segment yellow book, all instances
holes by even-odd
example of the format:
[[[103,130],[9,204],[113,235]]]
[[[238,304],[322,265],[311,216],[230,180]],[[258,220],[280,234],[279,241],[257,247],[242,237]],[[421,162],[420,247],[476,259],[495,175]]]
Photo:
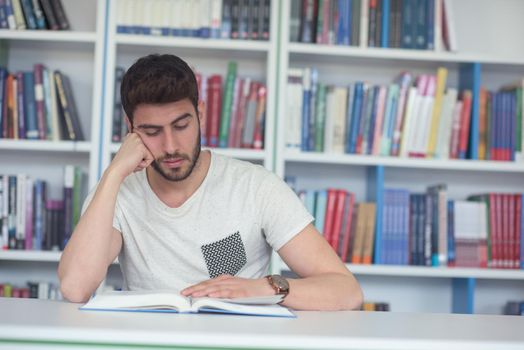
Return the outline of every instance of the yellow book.
[[[479,104],[480,108],[479,113],[479,134],[478,155],[478,159],[482,160],[486,160],[487,140],[487,134],[488,130],[486,109],[487,105],[487,90],[483,88],[480,89]]]
[[[359,203],[357,209],[357,218],[356,224],[355,235],[353,243],[352,257],[351,262],[354,264],[358,264],[362,263],[362,257],[364,242],[365,233],[366,225],[366,219],[365,215],[366,215],[365,203]]]
[[[366,203],[366,207],[365,209],[366,213],[365,218],[366,216],[365,229],[363,251],[362,264],[371,264],[372,262],[373,252],[375,233],[376,209],[376,203]]]
[[[443,97],[447,79],[448,71],[446,68],[440,67],[437,71],[437,82],[431,120],[431,127],[430,131],[428,149],[426,153],[427,157],[434,158],[436,154],[436,147],[438,135],[437,135],[439,123],[441,115],[442,103]]]

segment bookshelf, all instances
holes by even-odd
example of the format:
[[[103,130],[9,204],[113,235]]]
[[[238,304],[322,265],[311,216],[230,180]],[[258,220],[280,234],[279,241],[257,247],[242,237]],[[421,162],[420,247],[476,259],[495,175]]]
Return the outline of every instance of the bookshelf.
[[[113,67],[129,67],[137,58],[152,53],[170,53],[178,55],[188,62],[198,72],[208,75],[217,73],[225,77],[227,68],[227,63],[232,60],[238,62],[238,70],[237,75],[241,77],[248,77],[265,82],[268,92],[266,106],[264,149],[260,150],[219,148],[214,148],[216,152],[263,165],[272,170],[274,153],[274,126],[275,110],[268,106],[274,106],[277,97],[276,93],[278,26],[278,5],[273,0],[271,4],[270,41],[215,39],[128,34],[117,33],[117,1],[112,1],[109,5],[108,14],[107,46],[105,86],[108,101],[105,105],[102,129],[102,136],[101,169],[105,169],[121,144],[111,142],[113,107],[113,96],[110,92],[114,90],[115,78],[115,71]]]
[[[63,164],[81,165],[89,177],[89,188],[94,186],[120,145],[111,141],[115,66],[129,67],[138,57],[151,53],[171,53],[179,55],[205,74],[219,73],[225,76],[228,60],[238,61],[238,75],[266,81],[268,89],[264,150],[217,148],[216,152],[261,164],[282,176],[296,176],[298,188],[317,189],[331,187],[344,188],[354,193],[358,202],[369,197],[368,187],[377,185],[369,173],[382,172],[381,186],[422,191],[428,186],[440,182],[447,183],[451,198],[460,199],[479,191],[523,191],[524,163],[492,161],[423,159],[290,151],[284,145],[287,72],[288,67],[318,67],[322,82],[342,85],[364,79],[375,84],[390,83],[398,72],[409,69],[415,74],[434,72],[440,65],[449,69],[448,86],[458,87],[460,64],[480,64],[482,84],[492,90],[524,76],[524,50],[519,35],[524,29],[520,16],[524,9],[521,1],[503,0],[504,5],[487,0],[463,0],[453,1],[457,21],[459,52],[447,52],[320,45],[289,42],[289,16],[291,0],[272,1],[270,38],[268,42],[123,34],[116,33],[117,1],[102,0],[92,1],[68,0],[63,3],[74,30],[63,32],[20,31],[0,30],[0,43],[8,49],[2,58],[10,70],[31,69],[33,62],[42,62],[50,67],[63,69],[71,77],[83,128],[88,140],[84,142],[17,141],[0,139],[0,159],[3,172],[13,173],[24,172],[47,179],[51,186],[51,196],[60,197],[63,180]],[[348,268],[356,275],[364,288],[366,299],[388,301],[395,311],[449,312],[455,295],[465,298],[479,313],[499,313],[503,304],[511,298],[523,299],[524,276],[522,270],[506,270],[373,265],[369,266],[348,264]],[[24,284],[28,278],[56,281],[56,266],[61,252],[0,251],[0,272],[7,282]],[[119,268],[111,265],[107,280],[119,282]],[[275,254],[272,266],[273,272],[279,272],[284,267]],[[470,16],[473,7],[476,16]]]
[[[80,167],[88,180],[87,186],[91,187],[96,183],[99,163],[99,141],[101,98],[102,83],[99,78],[102,74],[104,62],[104,21],[106,10],[104,0],[90,1],[73,0],[63,2],[65,12],[71,25],[71,29],[66,31],[36,30],[0,30],[1,59],[0,64],[11,72],[22,71],[32,71],[34,63],[42,63],[50,70],[62,70],[70,79],[82,129],[85,137],[85,141],[20,140],[0,139],[0,161],[2,165],[2,174],[13,174],[26,173],[34,179],[44,179],[48,184],[48,198],[59,199],[63,197],[64,177],[64,166],[70,164]],[[50,251],[25,251],[9,250],[0,252],[0,268],[1,282],[22,286],[29,280],[57,283],[56,264],[60,256],[60,252]]]
[[[469,195],[481,192],[523,192],[524,163],[476,160],[410,158],[339,153],[309,152],[286,148],[286,102],[287,72],[289,68],[317,67],[320,83],[344,86],[359,81],[367,81],[373,84],[390,84],[400,71],[410,71],[416,76],[423,73],[434,73],[440,66],[448,69],[448,87],[459,87],[460,70],[465,65],[479,65],[481,85],[493,90],[524,77],[524,46],[517,44],[517,31],[523,27],[513,12],[524,10],[521,3],[506,0],[495,9],[492,2],[466,0],[452,1],[459,47],[458,52],[386,48],[372,48],[365,45],[344,46],[290,42],[290,20],[292,0],[286,0],[281,3],[280,47],[279,60],[277,131],[275,171],[281,177],[292,177],[297,190],[314,190],[330,188],[343,188],[354,193],[357,202],[371,200],[385,188],[404,188],[412,192],[424,192],[426,187],[438,183],[447,183],[449,199],[464,199]],[[366,300],[388,301],[394,311],[406,311],[500,313],[505,302],[512,298],[523,299],[524,276],[522,270],[485,269],[387,265],[368,265],[346,264],[363,286]],[[286,270],[287,266],[275,255],[273,270]],[[475,7],[475,19],[469,12]]]

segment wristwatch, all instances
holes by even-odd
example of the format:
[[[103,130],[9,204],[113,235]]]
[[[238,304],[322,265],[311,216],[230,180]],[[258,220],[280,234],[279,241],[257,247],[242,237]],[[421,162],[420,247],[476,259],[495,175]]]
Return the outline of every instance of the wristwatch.
[[[283,277],[280,275],[273,274],[275,275],[269,275],[265,276],[265,277],[268,281],[271,287],[275,290],[275,294],[278,295],[283,295],[283,300],[289,293],[289,284],[287,280]]]

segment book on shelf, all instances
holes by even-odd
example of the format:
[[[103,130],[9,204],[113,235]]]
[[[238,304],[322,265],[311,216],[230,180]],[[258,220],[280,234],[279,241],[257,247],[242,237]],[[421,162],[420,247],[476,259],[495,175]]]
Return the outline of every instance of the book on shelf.
[[[80,121],[72,87],[68,76],[57,70],[50,70],[42,64],[35,64],[33,71],[19,71],[15,73],[10,73],[4,68],[0,68],[0,91],[3,95],[0,99],[0,138],[13,139],[47,140],[58,141],[62,139],[76,141],[81,141],[85,139]]]
[[[425,193],[413,193],[406,189],[384,188],[374,202],[356,202],[353,193],[343,189],[294,190],[315,219],[314,225],[341,259],[356,264],[372,264],[466,267],[515,269],[524,268],[524,216],[521,193],[489,193],[469,196],[466,200],[450,200],[446,183],[428,186]],[[286,181],[291,184],[295,179],[287,176]]]
[[[524,142],[523,133],[523,82],[501,87],[500,91],[489,91],[483,87],[477,91],[470,82],[461,83],[465,88],[459,89],[446,86],[448,70],[442,67],[437,69],[436,74],[422,74],[417,77],[408,72],[401,72],[391,84],[373,85],[365,81],[358,81],[342,86],[321,84],[317,68],[289,68],[287,87],[285,144],[287,149],[342,154],[356,154],[443,159],[469,159],[519,161],[523,159]]]
[[[70,25],[69,20],[63,7],[62,0],[4,0],[0,2],[0,29],[21,30],[70,30]]]
[[[107,311],[150,312],[193,313],[214,313],[248,315],[261,316],[295,317],[295,315],[288,309],[278,304],[282,300],[282,296],[278,295],[272,296],[226,299],[212,298],[208,297],[194,298],[182,296],[179,292],[171,290],[161,290],[157,291],[117,291],[98,293],[79,309],[82,310]]]
[[[227,76],[223,77],[218,74],[205,75],[199,72],[195,73],[196,78],[199,89],[199,99],[205,102],[206,112],[206,119],[201,135],[201,145],[209,147],[259,149],[264,149],[265,121],[266,110],[267,88],[265,84],[250,78],[237,75],[237,62],[230,62]],[[127,132],[127,127],[123,119],[125,115],[121,106],[119,86],[125,70],[118,66],[116,72],[114,97],[112,142],[120,142]]]
[[[4,297],[9,298],[9,297],[18,298],[32,298],[36,299],[57,300],[62,300],[63,298],[59,289],[57,285],[49,282],[39,281],[41,282],[32,281],[28,281],[24,287],[18,284],[4,283],[0,283],[0,297]]]
[[[79,166],[66,165],[64,171],[64,197],[60,199],[53,199],[48,197],[48,185],[44,180],[34,179],[25,174],[12,175],[0,174],[0,249],[35,250],[62,250],[79,220],[81,207],[85,192],[85,176]]]
[[[228,0],[216,1],[206,0],[156,1],[152,3],[147,0],[119,0],[116,7],[116,27],[117,33],[128,34],[168,36],[213,39],[254,40],[269,40],[271,0]],[[182,12],[185,16],[179,16]]]
[[[289,22],[290,42],[314,43],[318,44],[384,48],[393,48],[427,50],[440,50],[457,51],[458,47],[454,24],[453,11],[450,1],[446,0],[430,0],[426,1],[408,0],[358,0],[346,1],[324,0],[292,0],[291,5]]]

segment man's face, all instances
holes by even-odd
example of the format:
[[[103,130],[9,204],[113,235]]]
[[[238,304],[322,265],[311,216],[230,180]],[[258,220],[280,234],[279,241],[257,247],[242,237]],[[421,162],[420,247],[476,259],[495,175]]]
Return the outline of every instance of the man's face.
[[[142,104],[137,107],[134,114],[133,131],[137,133],[155,158],[152,164],[153,168],[165,179],[171,181],[182,181],[189,177],[193,170],[198,159],[201,149],[199,117],[189,99],[185,99],[180,101],[163,104]],[[200,104],[199,113],[201,117],[204,109]]]

